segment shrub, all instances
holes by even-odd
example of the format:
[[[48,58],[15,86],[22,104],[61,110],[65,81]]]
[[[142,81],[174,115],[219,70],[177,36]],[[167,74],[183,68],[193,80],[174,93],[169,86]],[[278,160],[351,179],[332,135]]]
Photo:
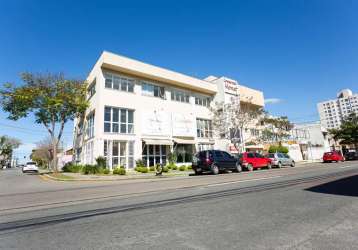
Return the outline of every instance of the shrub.
[[[180,172],[181,171],[185,171],[186,170],[186,166],[184,165],[183,165],[179,167]]]
[[[76,173],[82,172],[81,171],[83,167],[82,165],[72,164],[74,163],[68,162],[70,163],[66,163],[62,170],[65,172],[69,172]]]
[[[188,165],[187,168],[188,170],[192,170],[192,165]]]
[[[97,166],[104,168],[106,168],[106,158],[102,157],[104,156],[100,156],[95,159],[97,164]]]
[[[108,168],[104,168],[106,169],[103,169],[103,174],[107,174],[106,175],[110,173],[110,170]]]
[[[155,172],[155,167],[153,166],[152,165],[149,169],[149,171],[153,172],[154,170]]]
[[[170,164],[175,164],[173,163],[177,162],[177,155],[174,153],[171,152],[167,155],[168,161]]]
[[[148,173],[149,169],[146,167],[142,167],[140,172],[143,173]]]
[[[282,153],[288,153],[289,151],[287,147],[280,145],[271,145],[269,148],[269,153],[277,153],[275,152]]]
[[[172,171],[173,170],[177,170],[178,168],[176,164],[175,166],[174,162],[171,166]]]
[[[123,166],[123,169],[122,167],[118,167],[113,170],[113,174],[120,175],[126,175],[126,170]]]
[[[99,167],[96,165],[94,165],[86,164],[82,169],[83,174],[87,175],[90,174],[98,174],[102,172],[103,170],[103,168]]]
[[[169,172],[169,170],[168,166],[164,166],[162,172],[167,173],[165,172]]]
[[[145,165],[142,159],[138,159],[137,161],[136,159],[136,167],[145,167]]]

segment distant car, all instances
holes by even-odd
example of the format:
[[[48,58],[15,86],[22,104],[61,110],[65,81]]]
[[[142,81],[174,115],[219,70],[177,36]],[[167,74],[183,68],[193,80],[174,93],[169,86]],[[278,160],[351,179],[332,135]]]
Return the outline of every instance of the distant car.
[[[358,160],[358,153],[356,152],[347,152],[344,156],[345,160]]]
[[[271,161],[272,166],[276,166],[276,167],[280,168],[283,166],[289,166],[293,167],[295,166],[295,162],[289,155],[282,153],[269,153],[266,157],[272,160]]]
[[[203,172],[208,171],[215,175],[224,170],[231,170],[237,172],[241,172],[242,168],[238,161],[235,157],[224,151],[218,150],[205,150],[197,153],[193,158],[192,167],[195,173],[196,174],[200,174]]]
[[[336,162],[342,161],[343,163],[344,159],[344,158],[340,152],[336,151],[333,151],[329,152],[325,152],[323,156],[323,161],[324,163],[331,162],[335,161]]]
[[[25,166],[22,168],[22,172],[24,173],[29,172],[34,172],[38,173],[39,171],[39,169],[35,162],[27,162]]]
[[[254,169],[266,167],[266,168],[271,169],[272,166],[271,159],[267,158],[262,155],[258,153],[245,152],[240,154],[239,155],[239,161],[241,166],[249,171],[253,171]]]

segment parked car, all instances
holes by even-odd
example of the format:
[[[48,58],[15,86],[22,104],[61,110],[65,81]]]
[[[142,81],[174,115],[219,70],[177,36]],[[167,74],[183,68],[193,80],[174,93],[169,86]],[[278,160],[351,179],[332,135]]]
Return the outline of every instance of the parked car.
[[[22,172],[24,173],[29,172],[34,172],[38,173],[39,171],[39,169],[35,162],[27,162],[25,166],[22,168]]]
[[[196,174],[200,174],[205,171],[209,171],[213,174],[219,174],[220,171],[227,170],[231,170],[237,172],[241,172],[242,168],[238,161],[238,159],[228,153],[224,151],[218,150],[205,150],[197,153],[193,158],[192,167]]]
[[[276,166],[276,167],[280,168],[283,166],[289,166],[293,167],[295,166],[295,162],[288,154],[280,153],[269,153],[266,157],[272,160],[271,161],[272,166]]]
[[[323,161],[324,163],[331,162],[335,161],[336,162],[342,161],[343,163],[344,159],[344,158],[340,152],[336,151],[333,151],[329,152],[325,152],[323,156]]]
[[[358,160],[358,153],[356,152],[346,152],[344,156],[345,160]]]
[[[239,161],[241,166],[249,171],[253,171],[254,169],[266,167],[270,169],[271,169],[272,166],[271,159],[267,158],[262,155],[258,153],[245,152],[240,154],[239,155]]]

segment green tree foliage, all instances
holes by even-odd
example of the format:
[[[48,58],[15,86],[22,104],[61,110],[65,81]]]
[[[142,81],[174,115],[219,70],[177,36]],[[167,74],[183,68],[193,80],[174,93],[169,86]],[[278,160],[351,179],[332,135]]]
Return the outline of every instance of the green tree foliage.
[[[12,84],[5,84],[3,89],[0,91],[1,97],[1,102],[3,110],[9,114],[8,118],[12,120],[17,120],[21,118],[26,117],[31,113],[34,115],[36,123],[44,125],[50,135],[52,143],[53,164],[52,165],[54,171],[57,171],[57,148],[62,136],[63,130],[66,122],[84,113],[88,105],[86,98],[86,83],[80,80],[66,79],[63,74],[42,74],[22,73],[21,77],[23,84],[17,87]]]
[[[329,130],[329,132],[335,140],[339,141],[342,144],[347,144],[345,145],[354,144],[357,151],[358,151],[358,117],[355,113],[351,113],[350,115],[343,120],[339,129],[333,129]]]
[[[18,139],[6,136],[0,136],[0,165],[5,165],[7,161],[11,159],[12,155],[14,149],[18,148],[21,144],[21,143]]]
[[[263,141],[270,142],[281,142],[286,139],[290,137],[290,132],[292,129],[294,125],[290,122],[286,116],[276,117],[265,116],[265,117],[261,119],[261,123],[267,128],[263,131],[261,138]]]

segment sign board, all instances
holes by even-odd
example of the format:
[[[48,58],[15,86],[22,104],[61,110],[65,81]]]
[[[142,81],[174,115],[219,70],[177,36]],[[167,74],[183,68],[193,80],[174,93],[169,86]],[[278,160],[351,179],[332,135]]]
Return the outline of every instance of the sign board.
[[[167,113],[162,111],[152,110],[151,111],[147,111],[142,113],[142,134],[149,135],[169,136],[171,132],[170,114]]]
[[[173,113],[172,116],[172,122],[173,136],[188,137],[195,137],[196,125],[196,121],[195,117],[191,114],[185,114]]]
[[[224,79],[224,89],[226,93],[235,94],[237,94],[238,89],[238,85],[236,81],[231,80],[227,79]]]

